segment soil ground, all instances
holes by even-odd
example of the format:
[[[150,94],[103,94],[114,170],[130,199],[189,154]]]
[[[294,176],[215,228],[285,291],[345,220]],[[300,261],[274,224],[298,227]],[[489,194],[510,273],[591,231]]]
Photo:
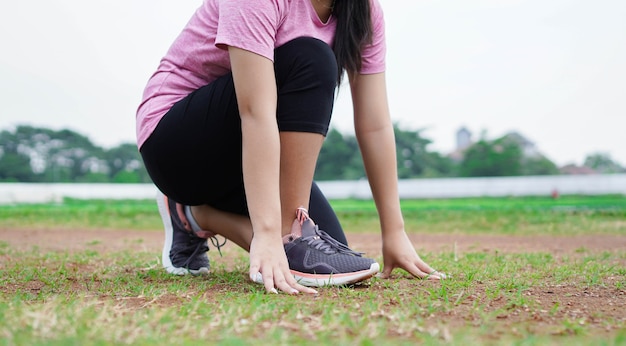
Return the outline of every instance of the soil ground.
[[[528,236],[506,235],[425,234],[411,234],[410,237],[418,252],[447,252],[455,250],[460,253],[487,251],[497,251],[501,253],[546,252],[556,257],[573,253],[581,249],[591,252],[616,251],[626,251],[626,236],[618,235],[545,236],[539,235]],[[0,240],[8,243],[15,250],[27,250],[37,246],[41,251],[81,251],[87,248],[103,252],[124,250],[136,248],[138,243],[143,247],[159,252],[162,246],[163,236],[161,231],[96,230],[68,230],[54,229],[42,230],[0,229]],[[366,253],[370,257],[381,256],[380,235],[375,233],[347,233],[350,247]],[[232,244],[227,244],[226,251],[237,247]],[[224,260],[229,261],[229,257],[225,256]]]
[[[613,334],[626,328],[626,288],[615,283],[624,282],[623,274],[607,278],[608,284],[588,286],[580,285],[558,285],[549,283],[527,289],[523,293],[538,304],[531,307],[519,306],[507,307],[506,299],[485,299],[485,284],[477,281],[472,288],[473,293],[453,309],[432,315],[433,324],[444,319],[449,327],[470,326],[481,321],[476,315],[475,309],[477,305],[493,312],[506,311],[496,316],[500,329],[509,331],[523,324],[526,332],[555,334],[572,333],[562,325],[567,320],[586,325],[594,333]],[[606,252],[626,253],[626,235],[536,236],[529,236],[441,234],[412,234],[411,238],[420,254],[447,252],[456,252],[459,256],[471,252],[528,253],[535,252],[550,253],[558,261],[565,258],[576,258],[590,253],[599,254]],[[6,242],[14,250],[29,250],[36,246],[40,251],[82,251],[88,248],[102,253],[129,250],[153,251],[156,255],[160,255],[163,238],[161,231],[69,230],[52,229],[46,230],[0,229],[0,242]],[[380,234],[361,233],[347,235],[352,249],[365,252],[370,257],[381,257]],[[228,269],[244,252],[231,243],[223,248],[223,257],[219,258],[213,249],[210,253],[211,259],[221,261]],[[412,285],[416,285],[414,280],[400,280],[400,285]],[[617,265],[623,268],[626,264],[626,260],[622,254]],[[438,283],[424,281],[422,287],[429,287]],[[550,311],[555,305],[563,307],[556,312]],[[384,289],[373,285],[370,289]]]

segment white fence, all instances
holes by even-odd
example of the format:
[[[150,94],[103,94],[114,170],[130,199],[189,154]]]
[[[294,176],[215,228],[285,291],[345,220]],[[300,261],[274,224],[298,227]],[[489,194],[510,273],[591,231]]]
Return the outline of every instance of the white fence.
[[[554,192],[564,195],[577,194],[581,195],[626,194],[626,174],[614,174],[610,175],[571,175],[549,176],[500,177],[478,178],[445,178],[400,180],[399,185],[400,198],[450,198],[471,197],[534,196],[549,196]],[[320,183],[320,187],[329,199],[354,198],[371,199],[371,194],[367,180],[355,182],[326,182]]]
[[[150,199],[156,197],[156,189],[154,185],[150,184],[99,184],[95,183],[91,184],[77,183],[0,183],[0,204],[25,203],[35,203],[62,202],[63,198],[67,197],[81,199]]]
[[[519,177],[477,178],[448,178],[400,180],[399,185],[400,197],[404,199],[415,198],[440,198],[518,196],[549,196],[555,191],[562,195],[575,194],[586,195],[619,194],[626,195],[626,174],[606,175],[531,176]],[[150,199],[155,197],[156,189],[152,184],[67,184],[63,183],[51,184],[0,183],[0,204],[61,202],[66,197],[82,199]],[[342,199],[349,198],[368,199],[372,196],[366,179],[359,181],[342,181],[320,182],[319,186],[329,199]]]

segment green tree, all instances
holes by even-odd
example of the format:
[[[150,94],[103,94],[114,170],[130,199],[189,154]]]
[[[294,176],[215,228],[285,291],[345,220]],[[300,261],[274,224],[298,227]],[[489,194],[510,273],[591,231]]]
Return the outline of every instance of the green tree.
[[[315,180],[334,180],[357,179],[365,175],[359,149],[356,140],[353,136],[344,136],[337,129],[332,129],[328,132],[318,158],[315,174]]]
[[[423,174],[428,160],[428,153],[426,150],[426,146],[432,141],[422,138],[418,131],[401,130],[398,125],[394,123],[394,132],[396,144],[396,153],[398,168],[398,177],[402,179],[418,177]]]
[[[621,173],[626,172],[626,168],[625,168],[616,162],[611,158],[609,154],[601,153],[594,153],[587,156],[584,161],[584,166],[591,168],[600,173],[606,174],[611,173]]]
[[[432,142],[428,139],[423,137],[419,131],[404,130],[394,123],[394,133],[396,142],[398,169],[398,177],[403,178],[434,177],[449,176],[453,170],[453,164],[450,159],[435,152],[431,152],[427,148]],[[315,177],[316,180],[353,180],[365,177],[365,173],[362,158],[356,138],[351,135],[343,135],[335,129],[331,129],[326,138],[318,160]]]
[[[7,182],[34,182],[37,180],[30,166],[30,158],[22,154],[13,152],[3,152],[0,156],[0,181]]]
[[[466,151],[463,159],[459,167],[459,172],[460,176],[469,177],[512,176],[521,175],[521,169],[522,151],[519,145],[514,141],[507,140],[505,136],[493,141],[489,141],[483,138],[469,147]]]
[[[109,173],[108,175],[110,180],[117,183],[147,183],[151,182],[150,178],[146,170],[139,152],[135,144],[126,143],[113,148],[105,152],[104,156],[107,162],[109,169]]]
[[[398,174],[399,178],[404,179],[426,177],[439,177],[451,175],[453,168],[452,160],[436,152],[431,152],[428,148],[432,141],[422,136],[421,130],[414,131],[401,129],[397,124],[394,124],[394,130],[397,154]]]
[[[16,134],[5,130],[0,133],[0,181],[23,182],[36,182],[41,179],[40,175],[34,172],[31,163],[31,158],[29,154],[29,148],[23,145]]]
[[[559,168],[549,159],[542,155],[537,155],[539,156],[527,157],[522,158],[521,165],[521,175],[555,175],[560,173]]]
[[[50,182],[85,182],[89,180],[86,177],[92,174],[106,174],[108,169],[106,163],[103,159],[103,152],[102,148],[96,146],[86,137],[80,134],[70,130],[65,129],[58,131],[45,130],[39,135],[32,138],[38,142],[33,147],[40,148],[41,154],[48,156],[46,173]],[[46,145],[39,145],[39,143],[49,143]]]
[[[5,154],[5,165],[12,155],[21,155],[19,162],[14,159],[10,161],[14,167],[18,162],[21,166],[18,175],[16,168],[9,169],[5,166],[1,168],[3,176],[19,181],[66,182],[76,182],[103,181],[102,175],[108,173],[108,168],[103,158],[103,150],[92,144],[88,138],[73,131],[65,129],[59,131],[22,125],[16,127],[14,132],[4,131],[0,135],[0,146]]]

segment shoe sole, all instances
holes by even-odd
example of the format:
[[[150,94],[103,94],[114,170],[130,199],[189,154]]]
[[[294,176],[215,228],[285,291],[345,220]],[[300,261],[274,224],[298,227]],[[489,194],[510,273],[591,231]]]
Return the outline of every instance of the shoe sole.
[[[165,238],[162,254],[162,264],[164,268],[168,273],[181,276],[189,274],[196,276],[205,275],[209,275],[209,268],[205,267],[202,267],[196,270],[178,267],[173,265],[169,256],[173,240],[173,228],[167,204],[166,198],[162,193],[158,192],[156,200],[159,212],[164,226]]]
[[[298,283],[304,286],[310,287],[343,286],[353,284],[366,280],[379,273],[380,267],[378,263],[373,263],[369,269],[356,272],[337,274],[315,274],[303,273],[293,270],[290,271]],[[258,273],[253,279],[255,283],[263,284],[262,274]]]
[[[304,286],[311,287],[338,286],[344,286],[360,282],[368,279],[377,274],[380,268],[378,263],[372,263],[369,269],[356,272],[337,274],[316,274],[302,273],[297,271],[291,270],[292,274],[298,283]]]

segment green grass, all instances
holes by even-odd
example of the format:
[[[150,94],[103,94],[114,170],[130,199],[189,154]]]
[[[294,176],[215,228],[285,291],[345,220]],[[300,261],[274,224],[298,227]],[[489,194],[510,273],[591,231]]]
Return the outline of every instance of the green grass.
[[[69,229],[84,228],[135,229],[140,230],[161,229],[160,221],[155,200],[82,200],[69,198],[58,204],[34,204],[0,205],[0,219],[4,227],[35,228],[62,228]]]
[[[558,199],[536,197],[514,198],[474,198],[427,200],[402,200],[402,206],[407,231],[425,233],[502,234],[518,234],[522,235],[543,234],[568,235],[585,234],[592,230],[594,233],[613,234],[623,234],[626,229],[626,196],[616,195],[614,196],[565,196]],[[378,227],[375,206],[372,201],[344,200],[346,201],[331,201],[341,220],[351,226],[350,231],[364,230],[369,231]]]
[[[289,296],[265,294],[261,287],[246,281],[245,258],[228,271],[218,263],[208,279],[168,276],[160,269],[153,253],[141,252],[96,253],[92,251],[73,253],[43,253],[36,251],[16,252],[5,246],[0,253],[4,258],[0,283],[0,331],[5,345],[130,344],[192,344],[203,342],[231,345],[321,345],[440,344],[464,345],[478,341],[482,343],[532,345],[556,344],[593,345],[603,342],[608,345],[624,343],[624,320],[606,319],[603,311],[599,311],[591,322],[588,316],[571,315],[566,303],[539,302],[534,293],[552,290],[567,290],[575,294],[582,292],[601,295],[614,290],[618,281],[622,286],[626,283],[623,268],[619,280],[615,279],[615,263],[620,261],[619,254],[594,255],[569,261],[560,261],[545,253],[500,255],[494,254],[470,254],[455,262],[450,253],[426,254],[437,267],[446,267],[459,275],[454,279],[440,283],[412,279],[402,273],[392,280],[373,279],[368,285],[351,288],[324,288],[318,296]],[[533,325],[535,319],[554,320],[549,324]],[[596,334],[599,329],[614,332]],[[614,298],[606,304],[620,302]]]
[[[147,250],[98,252],[98,242],[88,243],[84,250],[73,252],[43,251],[39,249],[18,250],[0,241],[0,345],[98,345],[121,344],[146,345],[194,345],[199,343],[229,345],[468,345],[472,344],[519,345],[626,345],[626,251],[594,252],[582,246],[574,252],[557,254],[528,250],[517,253],[470,251],[459,255],[447,251],[419,253],[433,265],[455,275],[450,279],[442,282],[416,280],[400,270],[389,280],[374,278],[366,284],[348,288],[322,288],[317,296],[293,296],[265,294],[261,286],[250,283],[247,278],[247,257],[243,253],[235,255],[230,264],[225,264],[211,251],[213,270],[209,278],[177,277],[167,275],[160,269],[159,254]],[[626,198],[622,196],[566,196],[556,200],[545,198],[508,198],[402,201],[409,232],[514,235],[550,234],[554,235],[593,234],[626,235]],[[66,200],[63,204],[0,206],[0,232],[7,228],[76,228],[158,230],[162,227],[153,201],[94,201]],[[332,201],[346,229],[358,232],[376,232],[378,225],[372,201]]]
[[[512,234],[584,234],[591,230],[596,233],[623,234],[626,228],[626,196],[620,195],[603,196],[566,196],[556,199],[540,197],[510,198],[476,198],[421,200],[403,200],[402,205],[407,231],[412,232],[440,233],[444,232]],[[162,228],[155,204],[153,200],[125,200],[119,201],[66,199],[62,204],[22,205],[0,205],[0,219],[3,227],[36,228],[61,228],[74,229],[79,228],[153,230]],[[369,200],[333,200],[331,204],[346,227],[352,232],[370,232],[378,228],[375,205]]]

